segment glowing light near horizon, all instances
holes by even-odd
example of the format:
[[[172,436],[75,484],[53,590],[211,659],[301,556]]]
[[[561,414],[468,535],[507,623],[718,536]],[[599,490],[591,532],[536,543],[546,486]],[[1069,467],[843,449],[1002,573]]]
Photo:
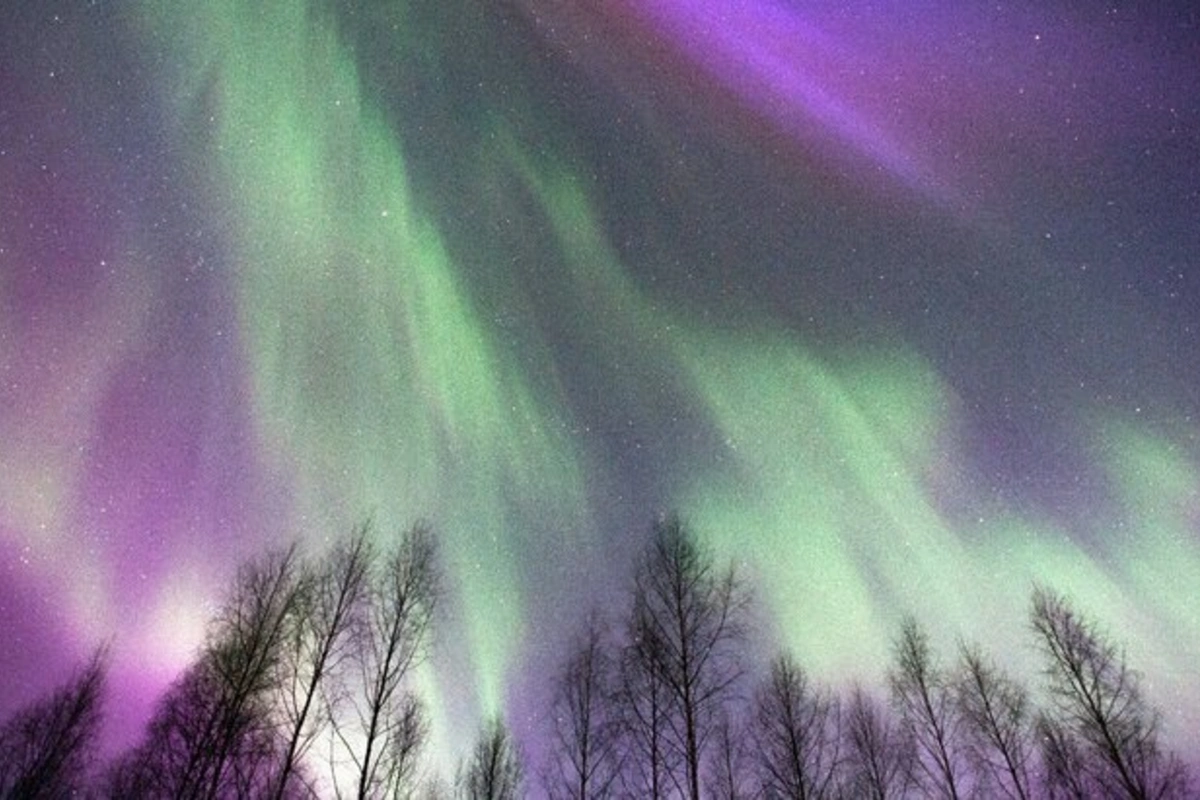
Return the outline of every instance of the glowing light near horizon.
[[[413,86],[376,86],[337,14],[300,2],[219,1],[180,9],[145,2],[118,20],[156,60],[153,132],[186,211],[159,208],[159,198],[123,197],[109,174],[133,167],[111,152],[91,170],[82,115],[64,130],[85,144],[46,158],[62,175],[1,159],[0,296],[0,470],[0,541],[24,587],[38,586],[67,617],[64,652],[123,630],[120,685],[165,681],[201,639],[203,611],[238,560],[297,534],[315,549],[369,513],[381,534],[418,516],[432,519],[444,542],[452,609],[440,672],[421,677],[438,710],[439,755],[448,759],[479,715],[513,707],[512,685],[556,643],[537,624],[552,615],[569,625],[573,590],[604,596],[639,537],[614,530],[617,521],[675,506],[720,553],[746,562],[781,640],[822,676],[878,678],[899,613],[938,620],[937,638],[987,637],[1022,660],[1024,602],[1034,579],[1062,588],[1124,635],[1160,696],[1179,698],[1169,722],[1178,736],[1200,729],[1200,684],[1193,671],[1200,620],[1186,600],[1200,576],[1200,469],[1187,396],[1162,397],[1184,420],[1172,424],[1101,404],[1061,412],[1079,422],[1064,449],[1088,452],[1104,496],[1084,499],[1118,511],[1110,526],[1081,530],[1061,524],[1074,509],[1044,509],[1028,486],[987,480],[962,377],[938,348],[897,331],[830,346],[810,340],[772,307],[776,297],[718,320],[690,298],[654,287],[660,265],[614,235],[615,188],[567,146],[596,132],[531,128],[541,75],[514,74],[495,97],[472,85],[469,148],[437,154],[473,183],[479,207],[446,209],[435,189],[418,181],[424,121],[406,105]],[[617,2],[596,6],[701,69],[695,102],[726,91],[802,145],[819,144],[811,158],[853,165],[862,196],[901,182],[924,214],[959,206],[989,152],[962,123],[930,115],[945,141],[921,138],[918,101],[887,114],[886,78],[850,37],[782,3]],[[460,43],[421,36],[411,2],[380,9],[375,31],[425,80],[450,82]],[[800,293],[828,278],[817,263],[780,282]],[[995,106],[1029,128],[1039,113],[1006,94]],[[1136,332],[1138,318],[1112,320],[1099,302],[1089,324]],[[518,255],[548,264],[544,287],[513,265]],[[726,264],[730,281],[752,282],[768,265]],[[647,123],[647,149],[669,150],[676,142]],[[986,87],[997,96],[1019,82],[1015,65]],[[596,398],[622,423],[617,431],[591,418]],[[687,442],[649,428],[656,415],[678,424]],[[1097,48],[1091,39],[1068,69],[1083,73]],[[647,47],[633,36],[607,44],[617,55]],[[1059,325],[1061,300],[1049,297],[1039,319]],[[1037,282],[1014,289],[1022,321]],[[567,11],[528,0],[519,7],[552,18]],[[942,113],[971,87],[925,103]],[[679,230],[664,248],[685,252],[691,232]],[[929,76],[911,63],[896,66],[909,83]],[[62,121],[28,112],[44,136]],[[979,349],[981,360],[1041,356]],[[189,223],[176,239],[165,219],[176,212]],[[1160,359],[1148,344],[1130,375]],[[1041,256],[1015,233],[1010,250]],[[737,185],[712,203],[739,203]],[[57,231],[85,218],[73,239]],[[559,571],[561,586],[532,580]],[[994,229],[976,233],[1000,251]],[[734,250],[750,233],[729,230]],[[654,204],[628,214],[673,212]]]

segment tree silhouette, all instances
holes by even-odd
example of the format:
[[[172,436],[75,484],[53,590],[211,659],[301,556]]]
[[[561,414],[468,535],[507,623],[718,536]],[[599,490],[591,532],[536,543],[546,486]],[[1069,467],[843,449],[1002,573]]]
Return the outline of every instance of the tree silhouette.
[[[928,796],[956,800],[966,795],[962,785],[965,775],[961,752],[959,724],[951,692],[945,675],[934,663],[927,636],[915,619],[908,617],[903,621],[900,635],[894,646],[895,663],[888,679],[893,701],[900,713],[904,729],[913,742],[913,779]]]
[[[681,785],[678,768],[682,761],[679,752],[668,745],[668,731],[673,721],[674,708],[665,679],[654,667],[662,658],[657,651],[664,647],[652,630],[645,627],[644,621],[636,618],[630,621],[629,645],[621,653],[617,698],[623,748],[625,753],[620,779],[629,796],[658,800],[667,796],[671,787]]]
[[[718,574],[712,555],[698,545],[677,517],[668,517],[655,524],[652,542],[635,570],[631,624],[631,656],[641,672],[650,679],[652,691],[665,690],[665,743],[677,751],[684,767],[683,789],[687,797],[699,800],[701,793],[700,774],[706,747],[721,718],[723,707],[742,671],[739,652],[745,634],[743,618],[748,599],[732,568]]]
[[[339,543],[325,559],[306,565],[300,584],[296,613],[283,649],[278,686],[286,741],[277,784],[273,796],[278,800],[284,797],[297,767],[328,720],[328,710],[324,708],[322,690],[331,674],[337,675],[346,667],[352,654],[354,626],[359,623],[368,574],[376,553],[369,540],[370,527],[365,524],[356,529],[347,541]]]
[[[498,717],[492,719],[481,729],[469,759],[460,766],[458,781],[458,796],[464,800],[515,800],[523,796],[524,769],[521,757],[502,720]]]
[[[889,716],[887,710],[857,685],[852,691],[844,715],[844,730],[846,759],[844,765],[846,790],[849,797],[867,800],[889,800],[905,796],[909,784],[912,757],[911,742],[899,729]]]
[[[68,797],[82,792],[93,757],[102,717],[102,702],[107,669],[107,653],[105,648],[98,648],[80,671],[64,685],[48,696],[15,713],[0,729],[0,797],[37,799]]]
[[[122,793],[138,797],[173,798],[209,798],[258,796],[267,793],[277,780],[282,741],[261,695],[235,700],[210,660],[197,663],[168,690],[149,725],[146,740],[119,774],[119,785],[133,787]]]
[[[673,516],[656,523],[651,542],[634,566],[627,616],[615,637],[593,614],[572,641],[553,682],[539,783],[549,800],[682,799],[901,800],[908,797],[989,800],[1176,800],[1194,796],[1186,768],[1159,740],[1159,719],[1122,652],[1060,595],[1040,586],[1033,592],[1029,621],[1044,659],[1045,693],[1034,696],[976,646],[960,645],[956,669],[939,667],[918,621],[906,618],[893,645],[889,708],[858,686],[843,699],[814,683],[792,656],[779,655],[751,694],[742,690],[748,597],[731,568],[722,571]],[[102,647],[67,684],[0,724],[0,797],[45,798],[80,796],[165,800],[338,797],[509,800],[523,796],[524,768],[519,750],[500,718],[485,723],[450,784],[419,769],[432,724],[411,677],[428,652],[441,583],[435,540],[426,525],[413,526],[387,551],[376,549],[364,524],[322,558],[303,562],[292,547],[245,564],[211,622],[196,657],[158,701],[140,744],[111,763],[89,786],[107,661]]]
[[[419,523],[407,530],[385,560],[369,576],[366,610],[361,624],[354,627],[348,657],[352,663],[337,685],[330,685],[328,697],[335,752],[330,758],[339,763],[347,761],[353,766],[357,798],[393,796],[412,775],[414,755],[424,741],[425,723],[421,706],[405,687],[411,674],[427,655],[434,612],[441,591],[435,539],[427,526]]]
[[[542,781],[548,797],[554,800],[603,800],[615,794],[617,776],[621,765],[619,720],[615,706],[615,666],[609,653],[603,625],[594,615],[589,618],[568,659],[555,680],[555,692],[551,707],[552,735],[550,756]]]
[[[759,688],[755,696],[753,737],[758,758],[758,775],[764,797],[794,800],[821,800],[835,796],[838,789],[837,774],[841,759],[840,704],[832,694],[815,686],[804,671],[790,655],[782,654],[774,660],[768,677]]]
[[[149,724],[145,742],[117,765],[109,782],[132,797],[196,798],[241,797],[266,793],[277,779],[282,744],[271,705],[283,642],[294,617],[299,594],[299,561],[295,547],[251,562],[240,570],[233,593],[218,613],[199,659],[176,681],[161,700]]]
[[[708,794],[717,800],[748,800],[754,797],[751,758],[751,747],[745,727],[737,723],[730,713],[726,712],[718,723],[713,736],[709,767]]]
[[[1094,776],[1088,768],[1080,742],[1059,722],[1043,713],[1039,715],[1036,726],[1042,762],[1042,784],[1046,797],[1050,800],[1085,800],[1105,794],[1103,788],[1094,782]]]
[[[1064,596],[1040,586],[1033,591],[1030,621],[1045,660],[1045,674],[1051,702],[1050,715],[1057,726],[1052,729],[1064,738],[1055,741],[1056,752],[1073,755],[1063,763],[1075,764],[1087,774],[1077,779],[1117,796],[1137,800],[1183,797],[1187,790],[1187,775],[1181,763],[1172,755],[1162,753],[1158,741],[1158,716],[1142,698],[1139,676],[1127,664],[1123,653],[1100,632],[1094,624],[1078,614]]]
[[[1033,760],[1031,705],[1027,690],[1002,672],[978,647],[965,645],[960,646],[960,665],[956,688],[956,699],[963,726],[964,738],[977,781],[986,784],[992,794],[1013,800],[1027,800],[1032,797],[1031,768]]]

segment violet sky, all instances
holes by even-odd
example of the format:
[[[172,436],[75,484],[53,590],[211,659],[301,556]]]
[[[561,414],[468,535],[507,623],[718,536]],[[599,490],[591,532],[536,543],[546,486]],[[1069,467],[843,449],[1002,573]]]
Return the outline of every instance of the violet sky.
[[[1200,550],[1200,17],[1187,3],[684,0],[412,0],[356,2],[213,0],[209,2],[11,2],[0,11],[0,713],[45,692],[103,639],[114,642],[112,742],[128,743],[162,687],[190,657],[222,588],[241,559],[297,538],[316,550],[370,514],[381,536],[423,517],[442,534],[452,599],[425,688],[437,709],[436,745],[447,759],[481,713],[504,709],[523,738],[535,740],[544,681],[570,628],[593,603],[615,609],[632,559],[658,511],[677,508],[702,538],[751,576],[774,640],[828,680],[879,679],[899,615],[916,612],[946,648],[959,636],[979,638],[1017,667],[1029,666],[1023,611],[1033,580],[1064,590],[1123,637],[1174,742],[1200,744]]]

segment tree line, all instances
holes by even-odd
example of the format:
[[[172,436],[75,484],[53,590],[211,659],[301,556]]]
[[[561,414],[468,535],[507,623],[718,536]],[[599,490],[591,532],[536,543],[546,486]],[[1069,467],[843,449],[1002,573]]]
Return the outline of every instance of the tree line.
[[[707,800],[1071,799],[1182,800],[1195,795],[1186,766],[1161,743],[1159,714],[1143,696],[1139,676],[1103,629],[1050,587],[1034,586],[1029,606],[1028,631],[1042,658],[1042,675],[1033,688],[1001,667],[980,645],[962,642],[949,662],[935,654],[923,625],[907,616],[895,636],[886,686],[838,692],[817,682],[789,652],[779,652],[765,665],[752,663],[751,590],[732,565],[722,566],[676,517],[663,517],[634,565],[628,595],[615,614],[590,613],[565,652],[544,708],[540,763],[529,764],[502,718],[487,719],[449,782],[424,767],[431,720],[412,678],[428,655],[443,590],[436,538],[426,524],[414,525],[384,547],[364,524],[320,557],[304,557],[296,547],[259,557],[241,567],[195,658],[159,699],[140,744],[102,765],[97,758],[108,656],[101,647],[65,686],[12,715],[0,728],[0,796],[12,798],[421,798],[593,800],[624,798]]]

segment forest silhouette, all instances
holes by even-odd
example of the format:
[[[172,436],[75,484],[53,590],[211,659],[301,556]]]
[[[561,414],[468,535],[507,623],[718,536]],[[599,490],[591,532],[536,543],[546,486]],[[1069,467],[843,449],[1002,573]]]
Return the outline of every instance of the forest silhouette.
[[[1187,765],[1161,741],[1158,710],[1149,704],[1120,644],[1067,597],[1046,586],[1032,586],[1026,629],[1042,660],[1039,676],[1010,675],[980,643],[961,642],[949,659],[935,652],[921,620],[906,616],[895,634],[886,685],[838,691],[815,680],[792,654],[780,651],[766,664],[752,663],[753,589],[732,564],[722,565],[677,516],[666,516],[653,523],[652,536],[631,569],[628,597],[612,614],[587,613],[559,662],[541,719],[539,763],[529,763],[502,718],[487,719],[452,776],[435,774],[425,759],[432,721],[413,675],[428,657],[444,594],[436,534],[420,523],[387,541],[364,523],[323,554],[307,556],[296,547],[264,554],[240,568],[194,659],[159,699],[139,744],[110,760],[98,758],[109,655],[101,646],[64,686],[13,714],[0,728],[0,796],[7,798],[463,798],[469,800],[634,798],[846,800],[1036,798],[1183,800],[1196,794]]]

